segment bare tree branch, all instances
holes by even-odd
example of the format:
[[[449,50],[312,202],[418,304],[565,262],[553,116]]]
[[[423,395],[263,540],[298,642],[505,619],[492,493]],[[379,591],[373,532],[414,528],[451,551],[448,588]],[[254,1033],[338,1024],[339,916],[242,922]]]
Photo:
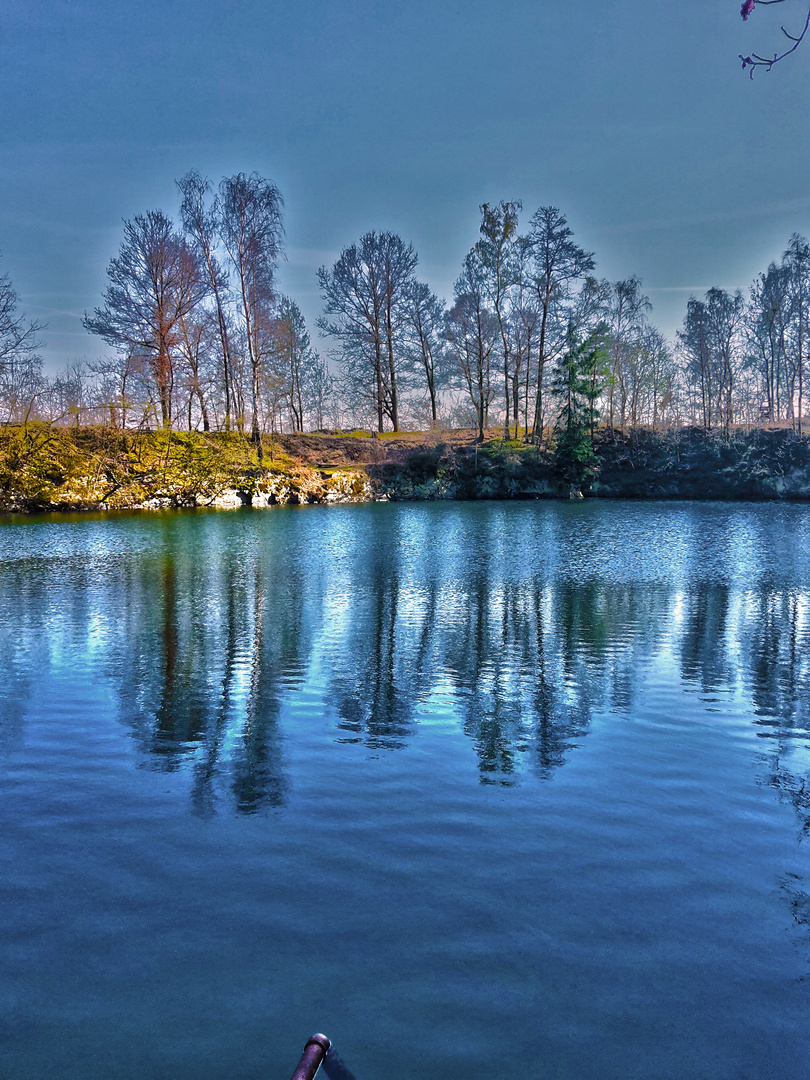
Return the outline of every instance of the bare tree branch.
[[[776,53],[771,57],[765,57],[753,52],[748,56],[739,55],[743,70],[749,69],[749,77],[753,78],[754,70],[759,67],[764,67],[768,72],[777,63],[784,59],[798,48],[810,28],[810,9],[809,7],[803,29],[798,36],[791,34],[782,25],[780,28],[785,36],[794,44],[781,54]],[[756,6],[764,6],[785,1],[783,0],[744,0],[741,9],[741,16],[745,22],[753,12]]]

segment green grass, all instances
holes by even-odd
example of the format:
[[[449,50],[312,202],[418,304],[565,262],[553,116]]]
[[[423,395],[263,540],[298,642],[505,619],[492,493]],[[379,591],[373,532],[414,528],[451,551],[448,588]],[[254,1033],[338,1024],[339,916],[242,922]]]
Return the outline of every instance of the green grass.
[[[154,499],[168,499],[180,505],[210,500],[229,487],[253,493],[260,478],[268,474],[286,474],[300,471],[300,466],[268,437],[263,440],[264,462],[260,468],[255,445],[237,433],[212,433],[168,431],[146,432],[122,431],[100,427],[64,428],[42,423],[0,427],[0,503],[24,510],[57,506],[131,506]]]

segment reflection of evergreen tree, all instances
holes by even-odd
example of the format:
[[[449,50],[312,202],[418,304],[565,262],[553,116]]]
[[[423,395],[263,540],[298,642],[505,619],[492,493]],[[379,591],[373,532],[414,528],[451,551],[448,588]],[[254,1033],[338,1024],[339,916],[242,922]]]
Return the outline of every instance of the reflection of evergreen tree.
[[[535,597],[537,665],[537,679],[534,698],[536,717],[535,741],[538,771],[545,776],[564,761],[567,754],[587,731],[594,709],[628,712],[632,706],[634,690],[643,684],[645,667],[654,656],[661,626],[668,625],[673,601],[669,591],[632,583],[615,585],[592,581],[579,584],[564,582]]]
[[[568,639],[559,636],[544,607],[542,596],[538,589],[535,595],[535,643],[537,662],[537,671],[534,698],[535,718],[534,731],[534,746],[535,766],[540,777],[549,778],[554,769],[562,765],[577,740],[586,734],[590,720],[590,708],[582,696],[573,704],[565,700],[565,672],[571,673],[573,666],[568,647],[559,648],[562,642],[571,647],[570,619],[563,619],[569,628]]]

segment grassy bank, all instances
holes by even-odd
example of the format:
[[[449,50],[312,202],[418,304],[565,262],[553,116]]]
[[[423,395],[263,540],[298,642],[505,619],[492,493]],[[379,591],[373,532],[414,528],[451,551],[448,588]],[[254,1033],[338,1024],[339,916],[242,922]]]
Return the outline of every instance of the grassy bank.
[[[237,433],[139,432],[92,427],[64,428],[35,423],[0,427],[0,510],[21,512],[110,508],[268,505],[273,503],[350,501],[363,499],[510,498],[568,497],[579,493],[558,477],[551,446],[537,448],[495,436],[478,445],[471,431],[387,434],[378,438],[367,432],[266,436],[260,465],[254,445]],[[724,433],[691,428],[667,432],[599,433],[596,440],[597,466],[593,482],[582,490],[587,497],[624,498],[810,499],[810,440],[785,430],[759,430]]]
[[[259,483],[278,474],[294,476],[298,466],[277,447],[267,444],[265,467],[259,467],[255,448],[237,434],[209,434],[162,431],[151,433],[113,430],[99,427],[63,428],[37,423],[0,428],[0,502],[5,510],[29,511],[43,509],[122,508],[165,505],[184,506],[212,504],[227,491],[237,490],[253,496]]]

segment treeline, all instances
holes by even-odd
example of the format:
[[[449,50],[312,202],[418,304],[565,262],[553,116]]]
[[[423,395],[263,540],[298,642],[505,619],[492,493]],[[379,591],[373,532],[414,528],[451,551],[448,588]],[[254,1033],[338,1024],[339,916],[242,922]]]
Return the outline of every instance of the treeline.
[[[106,423],[114,427],[179,428],[249,432],[261,453],[260,432],[323,426],[333,381],[325,362],[312,347],[301,311],[293,300],[278,293],[274,282],[283,242],[282,197],[273,183],[256,175],[239,174],[223,179],[216,191],[195,171],[180,179],[180,226],[159,209],[125,222],[119,253],[110,261],[102,304],[83,318],[84,328],[111,346],[111,353],[101,361],[73,365],[52,379],[45,378],[36,350],[38,326],[22,341],[23,318],[17,317],[19,344],[11,350],[17,363],[5,366],[2,402],[8,420],[30,417]],[[17,301],[9,282],[5,281],[12,309]]]
[[[112,350],[103,360],[74,364],[48,378],[39,355],[41,326],[24,320],[8,275],[0,279],[0,416],[7,422],[31,418],[126,427],[237,431],[253,439],[261,456],[261,433],[369,426],[378,431],[433,427],[501,428],[505,436],[540,443],[550,427],[573,447],[599,423],[613,430],[693,424],[709,428],[787,419],[800,432],[810,347],[810,244],[794,234],[780,263],[774,263],[752,284],[748,298],[713,287],[703,299],[689,299],[682,329],[670,343],[649,320],[650,304],[637,277],[611,283],[595,276],[595,256],[577,245],[564,215],[556,207],[541,206],[521,228],[519,201],[482,206],[479,237],[465,258],[448,304],[417,275],[418,257],[413,247],[391,232],[368,232],[317,273],[324,309],[317,323],[325,351],[315,349],[299,306],[277,290],[276,271],[283,252],[283,200],[275,184],[255,174],[225,177],[216,189],[194,170],[179,181],[179,224],[158,209],[125,222],[119,253],[110,261],[102,302],[82,323]]]

